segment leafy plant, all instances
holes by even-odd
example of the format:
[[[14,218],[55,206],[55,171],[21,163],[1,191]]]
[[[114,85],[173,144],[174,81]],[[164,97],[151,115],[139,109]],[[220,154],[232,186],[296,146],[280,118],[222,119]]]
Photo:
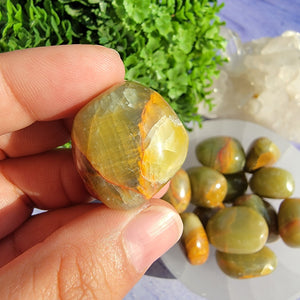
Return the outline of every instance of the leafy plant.
[[[156,90],[165,97],[184,123],[189,126],[191,121],[197,121],[201,126],[201,117],[197,113],[197,107],[200,101],[204,101],[210,108],[213,104],[209,89],[213,80],[218,74],[217,66],[225,62],[219,51],[225,48],[225,41],[220,35],[220,27],[224,25],[217,15],[223,5],[218,5],[217,1],[199,0],[145,0],[141,1],[131,0],[21,0],[17,1],[9,0],[0,0],[0,26],[1,32],[0,51],[11,51],[17,49],[49,45],[80,43],[99,44],[116,49],[120,53],[126,68],[126,79],[138,81]]]

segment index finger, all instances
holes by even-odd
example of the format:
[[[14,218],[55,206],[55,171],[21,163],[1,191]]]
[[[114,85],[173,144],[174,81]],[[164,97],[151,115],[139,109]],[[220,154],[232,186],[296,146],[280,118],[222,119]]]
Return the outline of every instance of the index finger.
[[[101,46],[85,45],[69,45],[65,46],[53,46],[22,50],[0,54],[0,118],[1,122],[0,127],[0,135],[26,127],[36,121],[54,120],[68,117],[73,115],[88,101],[98,94],[114,84],[124,80],[124,66],[119,56],[116,51]]]

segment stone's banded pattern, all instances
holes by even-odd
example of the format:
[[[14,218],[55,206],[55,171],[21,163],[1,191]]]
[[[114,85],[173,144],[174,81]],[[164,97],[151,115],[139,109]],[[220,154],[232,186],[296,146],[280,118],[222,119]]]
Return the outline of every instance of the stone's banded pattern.
[[[208,258],[209,254],[209,244],[207,236],[204,228],[200,220],[197,215],[191,212],[183,212],[181,216],[183,223],[183,229],[182,240],[189,262],[193,265],[200,265],[206,262]]]
[[[227,191],[227,182],[224,176],[219,172],[211,168],[203,166],[193,167],[188,169],[187,172],[189,175],[191,186],[192,193],[191,202],[192,203],[197,206],[210,207],[216,207],[223,206],[223,201],[226,195]]]
[[[248,254],[234,254],[221,252],[217,250],[216,253],[216,259],[219,266],[224,273],[231,277],[239,279],[245,279],[263,276],[267,275],[271,273],[276,269],[277,265],[277,258],[275,254],[272,250],[265,246],[262,249],[254,253]]]
[[[170,185],[168,190],[167,193],[161,198],[173,205],[173,206],[179,214],[180,213],[184,212],[187,208],[190,202],[191,198],[191,187],[189,177],[186,171],[182,169],[180,169],[172,178],[170,181]]]
[[[278,223],[280,236],[287,245],[294,248],[300,248],[300,198],[286,198],[280,205],[278,215]]]
[[[98,96],[79,111],[74,120],[72,135],[74,154],[78,170],[91,194],[103,202],[109,207],[126,209],[140,205],[159,191],[180,168],[186,157],[188,145],[188,136],[182,124],[167,102],[156,92],[138,83],[126,81],[115,86]]]
[[[247,154],[246,159],[245,170],[249,172],[252,172],[262,167],[272,166],[273,164],[277,162],[280,156],[280,151],[276,144],[266,137],[261,137],[257,139],[256,139],[251,146],[251,147]]]
[[[215,136],[207,139],[199,143],[196,148],[196,154],[198,161],[205,166],[210,167],[224,174],[230,174],[242,171],[244,167],[245,163],[245,153],[242,146],[238,140],[234,138],[226,136]]]

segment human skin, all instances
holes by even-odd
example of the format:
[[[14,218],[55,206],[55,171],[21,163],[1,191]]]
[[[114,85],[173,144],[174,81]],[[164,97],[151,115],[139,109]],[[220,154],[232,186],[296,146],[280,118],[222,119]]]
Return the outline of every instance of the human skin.
[[[98,94],[115,84],[124,80],[124,66],[119,56],[115,51],[100,46],[82,45],[72,45],[30,49],[0,54],[0,229],[0,294],[2,299],[122,299],[155,260],[171,247],[179,238],[182,231],[182,224],[179,216],[165,201],[153,199],[143,206],[129,211],[112,210],[101,204],[90,203],[91,197],[87,192],[74,166],[72,155],[69,150],[55,150],[55,148],[69,140],[73,117],[80,108]],[[49,211],[40,215],[31,216],[34,207]]]

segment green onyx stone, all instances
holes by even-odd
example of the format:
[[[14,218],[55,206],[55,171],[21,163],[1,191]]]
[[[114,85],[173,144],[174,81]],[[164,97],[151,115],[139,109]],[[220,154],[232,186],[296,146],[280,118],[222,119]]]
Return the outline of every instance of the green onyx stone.
[[[294,193],[295,183],[293,176],[289,171],[276,167],[265,167],[258,170],[254,173],[250,179],[249,185],[252,191],[262,197],[277,199],[282,199],[290,197]]]
[[[226,207],[220,210],[208,221],[206,229],[209,240],[212,245],[222,252],[240,254],[249,254],[260,250],[266,243],[268,236],[268,226],[263,216],[251,208],[239,206],[240,207]]]
[[[178,213],[181,213],[185,211],[189,204],[191,199],[191,187],[189,177],[186,171],[182,169],[181,169],[171,178],[170,183],[168,190],[164,196],[161,198],[163,199],[171,204],[175,208]]]
[[[249,150],[247,154],[246,159],[245,170],[249,172],[252,172],[262,167],[270,166],[277,162],[280,156],[280,151],[276,144],[272,142],[269,138],[265,137],[261,137],[254,141]]]
[[[276,269],[277,265],[277,258],[275,254],[272,250],[265,246],[260,250],[251,254],[238,254],[224,253],[216,250],[216,259],[219,266],[224,273],[231,277],[239,279],[246,279],[250,278],[263,276],[267,275],[271,273]]]
[[[268,239],[267,242],[272,242],[276,241],[279,237],[278,226],[277,214],[273,206],[269,203],[257,195],[253,194],[246,194],[248,195],[243,195],[239,197],[234,201],[234,205],[237,206],[242,206],[249,207],[255,210],[262,215],[265,219],[268,225],[269,231]]]
[[[239,172],[243,170],[245,163],[245,153],[242,146],[238,140],[234,138],[225,136],[219,136],[215,137],[209,138],[199,143],[196,148],[196,155],[198,160],[205,166],[213,168],[220,172],[224,174],[229,174]]]
[[[278,215],[278,221],[279,231],[280,235],[283,240],[288,246],[296,248],[300,247],[300,198],[286,198],[281,204],[279,208]]]
[[[192,194],[191,201],[194,205],[198,206],[209,207],[218,207],[223,205],[223,201],[226,195],[227,189],[227,183],[225,177],[219,172],[211,168],[203,166],[198,167],[194,167],[187,170],[190,179]]]
[[[74,157],[78,171],[91,195],[100,200],[109,207],[119,209],[129,209],[142,204],[147,200],[151,198],[168,182],[181,167],[186,157],[188,146],[188,135],[183,125],[168,103],[155,91],[136,82],[126,81],[114,86],[95,98],[80,110],[75,117],[72,130],[72,141]]]
[[[191,212],[185,212],[181,214],[181,218],[183,223],[183,227],[182,240],[189,262],[193,265],[200,265],[206,262],[208,258],[209,254],[209,244],[206,232],[200,220],[197,215]]]

